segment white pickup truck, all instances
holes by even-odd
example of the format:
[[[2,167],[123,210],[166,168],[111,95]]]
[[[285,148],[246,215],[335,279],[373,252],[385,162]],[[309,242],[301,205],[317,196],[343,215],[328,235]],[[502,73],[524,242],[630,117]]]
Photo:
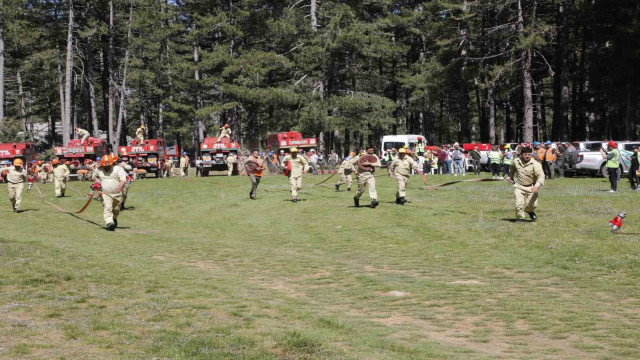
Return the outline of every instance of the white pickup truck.
[[[576,164],[576,170],[581,173],[607,177],[606,161],[602,156],[600,149],[606,146],[607,142],[589,142],[580,153],[582,160]],[[632,155],[634,147],[640,146],[640,142],[633,142],[626,141],[622,142],[618,142],[618,148],[621,154],[620,167],[622,173],[628,173],[630,166],[630,156]]]

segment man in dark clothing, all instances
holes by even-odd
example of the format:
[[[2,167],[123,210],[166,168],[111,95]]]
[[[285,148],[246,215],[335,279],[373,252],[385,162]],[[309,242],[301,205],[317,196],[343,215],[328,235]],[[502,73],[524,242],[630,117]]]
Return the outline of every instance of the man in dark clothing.
[[[633,154],[630,156],[631,161],[631,165],[629,169],[628,177],[631,190],[639,190],[639,181],[637,173],[640,167],[640,163],[638,159],[638,152],[639,148],[635,146]]]
[[[559,175],[559,177],[564,177],[564,167],[565,165],[568,161],[568,152],[564,144],[562,143],[558,143],[557,152],[557,156],[556,165]]]
[[[481,167],[480,163],[481,159],[481,155],[479,151],[479,147],[476,145],[473,150],[471,150],[468,154],[468,158],[470,161],[470,163],[474,170],[474,175],[479,175],[480,173]]]

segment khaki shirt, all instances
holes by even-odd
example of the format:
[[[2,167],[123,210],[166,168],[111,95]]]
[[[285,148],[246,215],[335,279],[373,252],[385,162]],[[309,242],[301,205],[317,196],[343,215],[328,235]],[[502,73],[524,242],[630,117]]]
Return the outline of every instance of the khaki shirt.
[[[338,173],[341,173],[349,175],[351,173],[356,171],[354,164],[347,160],[348,161],[343,161],[339,168]]]
[[[359,175],[363,173],[368,174],[372,174],[370,173],[372,172],[361,169],[358,165],[357,167],[357,163],[361,156],[358,156],[360,155],[354,157],[349,160],[354,166],[354,167]],[[376,157],[376,162],[372,164],[375,167],[380,167],[381,163],[378,157],[374,154],[372,155]]]
[[[81,129],[77,129],[79,130],[77,132],[79,136],[83,137],[88,136],[86,137],[90,136],[90,134],[87,130]]]
[[[227,155],[226,162],[229,166],[230,165],[234,164],[236,161],[236,156],[229,155],[228,157]]]
[[[290,161],[291,165],[291,170],[290,177],[299,177],[308,172],[309,168],[308,161],[303,157],[298,154],[297,158],[293,158],[290,154],[286,156],[283,161]]]
[[[404,159],[397,158],[393,160],[389,167],[389,173],[398,176],[398,175],[406,177],[410,177],[412,168],[418,170],[418,165],[414,159],[408,156],[405,156]]]
[[[230,128],[225,128],[223,127],[220,131],[220,137],[226,135],[230,137],[232,132]]]
[[[180,168],[185,168],[189,166],[189,162],[188,157],[184,156],[180,158]]]
[[[125,170],[118,166],[112,166],[107,172],[103,167],[99,167],[95,172],[95,178],[99,179],[102,187],[103,192],[111,194],[115,194],[115,189],[119,186],[120,182],[126,182],[126,175]]]
[[[136,137],[143,137],[144,135],[144,129],[140,127],[136,131]]]
[[[6,167],[0,168],[0,173],[5,172],[3,171],[8,171],[7,177],[7,181],[10,183],[17,184],[25,182],[27,179],[27,170],[23,167],[22,166],[21,170],[17,170],[15,166],[10,166]]]
[[[55,167],[54,166],[53,172],[53,176],[54,180],[62,181],[67,179],[70,173],[70,171],[66,165],[62,164]]]
[[[509,177],[515,180],[515,185],[521,187],[527,187],[533,185],[540,187],[540,186],[544,185],[545,176],[542,167],[541,163],[532,159],[528,163],[524,164],[519,156],[513,162],[510,167]]]

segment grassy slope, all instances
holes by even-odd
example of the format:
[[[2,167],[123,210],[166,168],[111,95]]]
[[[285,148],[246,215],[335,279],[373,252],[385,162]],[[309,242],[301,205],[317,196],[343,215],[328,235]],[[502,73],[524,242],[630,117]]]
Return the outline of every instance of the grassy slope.
[[[352,193],[332,191],[333,178],[326,186],[310,187],[325,177],[306,177],[300,203],[290,204],[285,177],[265,177],[257,201],[248,201],[249,179],[243,176],[138,181],[132,185],[128,209],[120,218],[120,229],[113,233],[102,230],[101,204],[93,203],[80,219],[58,212],[41,202],[34,191],[24,196],[24,214],[12,214],[6,201],[0,210],[0,358],[69,358],[286,359],[559,358],[631,358],[639,354],[640,291],[637,284],[640,273],[636,193],[607,194],[604,179],[562,179],[549,182],[542,192],[538,223],[512,223],[512,193],[506,183],[460,184],[434,191],[420,190],[418,177],[413,178],[407,196],[412,202],[402,207],[393,205],[395,184],[386,177],[378,178],[381,205],[378,209],[352,208]],[[67,198],[54,200],[52,185],[41,186],[48,198],[68,209],[80,209],[84,199],[70,190]],[[624,236],[610,236],[607,223],[620,209],[628,212]],[[445,182],[453,177],[433,176],[429,183]],[[88,183],[70,183],[84,192]]]

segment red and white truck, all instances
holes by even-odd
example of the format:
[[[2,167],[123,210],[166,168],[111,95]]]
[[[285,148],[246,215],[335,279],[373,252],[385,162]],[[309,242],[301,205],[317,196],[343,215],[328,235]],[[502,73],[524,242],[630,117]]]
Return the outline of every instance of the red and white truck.
[[[109,153],[107,141],[91,137],[87,140],[87,144],[83,144],[81,139],[74,139],[70,140],[67,146],[58,146],[54,147],[54,155],[60,159],[66,161],[76,161],[81,164],[85,164],[87,160],[91,160],[95,161],[97,157],[101,157]]]
[[[283,150],[287,153],[289,153],[291,148],[295,147],[306,152],[316,148],[318,144],[316,137],[308,138],[304,138],[300,132],[291,131],[287,132],[277,133],[267,135],[266,145],[267,149],[276,151]]]
[[[156,177],[162,177],[164,166],[164,162],[167,157],[165,144],[163,139],[159,138],[155,139],[147,139],[142,143],[140,143],[135,140],[131,142],[131,145],[125,146],[119,146],[117,152],[119,157],[127,156],[135,168],[144,170],[148,173],[152,173],[156,175]]]
[[[221,138],[219,143],[217,137],[207,137],[200,145],[200,150],[203,164],[202,175],[204,176],[208,176],[210,171],[227,171],[227,159],[232,153],[237,156],[240,149],[239,143],[228,138]],[[237,161],[234,165],[233,174],[237,174],[238,172],[237,165],[238,167]]]

